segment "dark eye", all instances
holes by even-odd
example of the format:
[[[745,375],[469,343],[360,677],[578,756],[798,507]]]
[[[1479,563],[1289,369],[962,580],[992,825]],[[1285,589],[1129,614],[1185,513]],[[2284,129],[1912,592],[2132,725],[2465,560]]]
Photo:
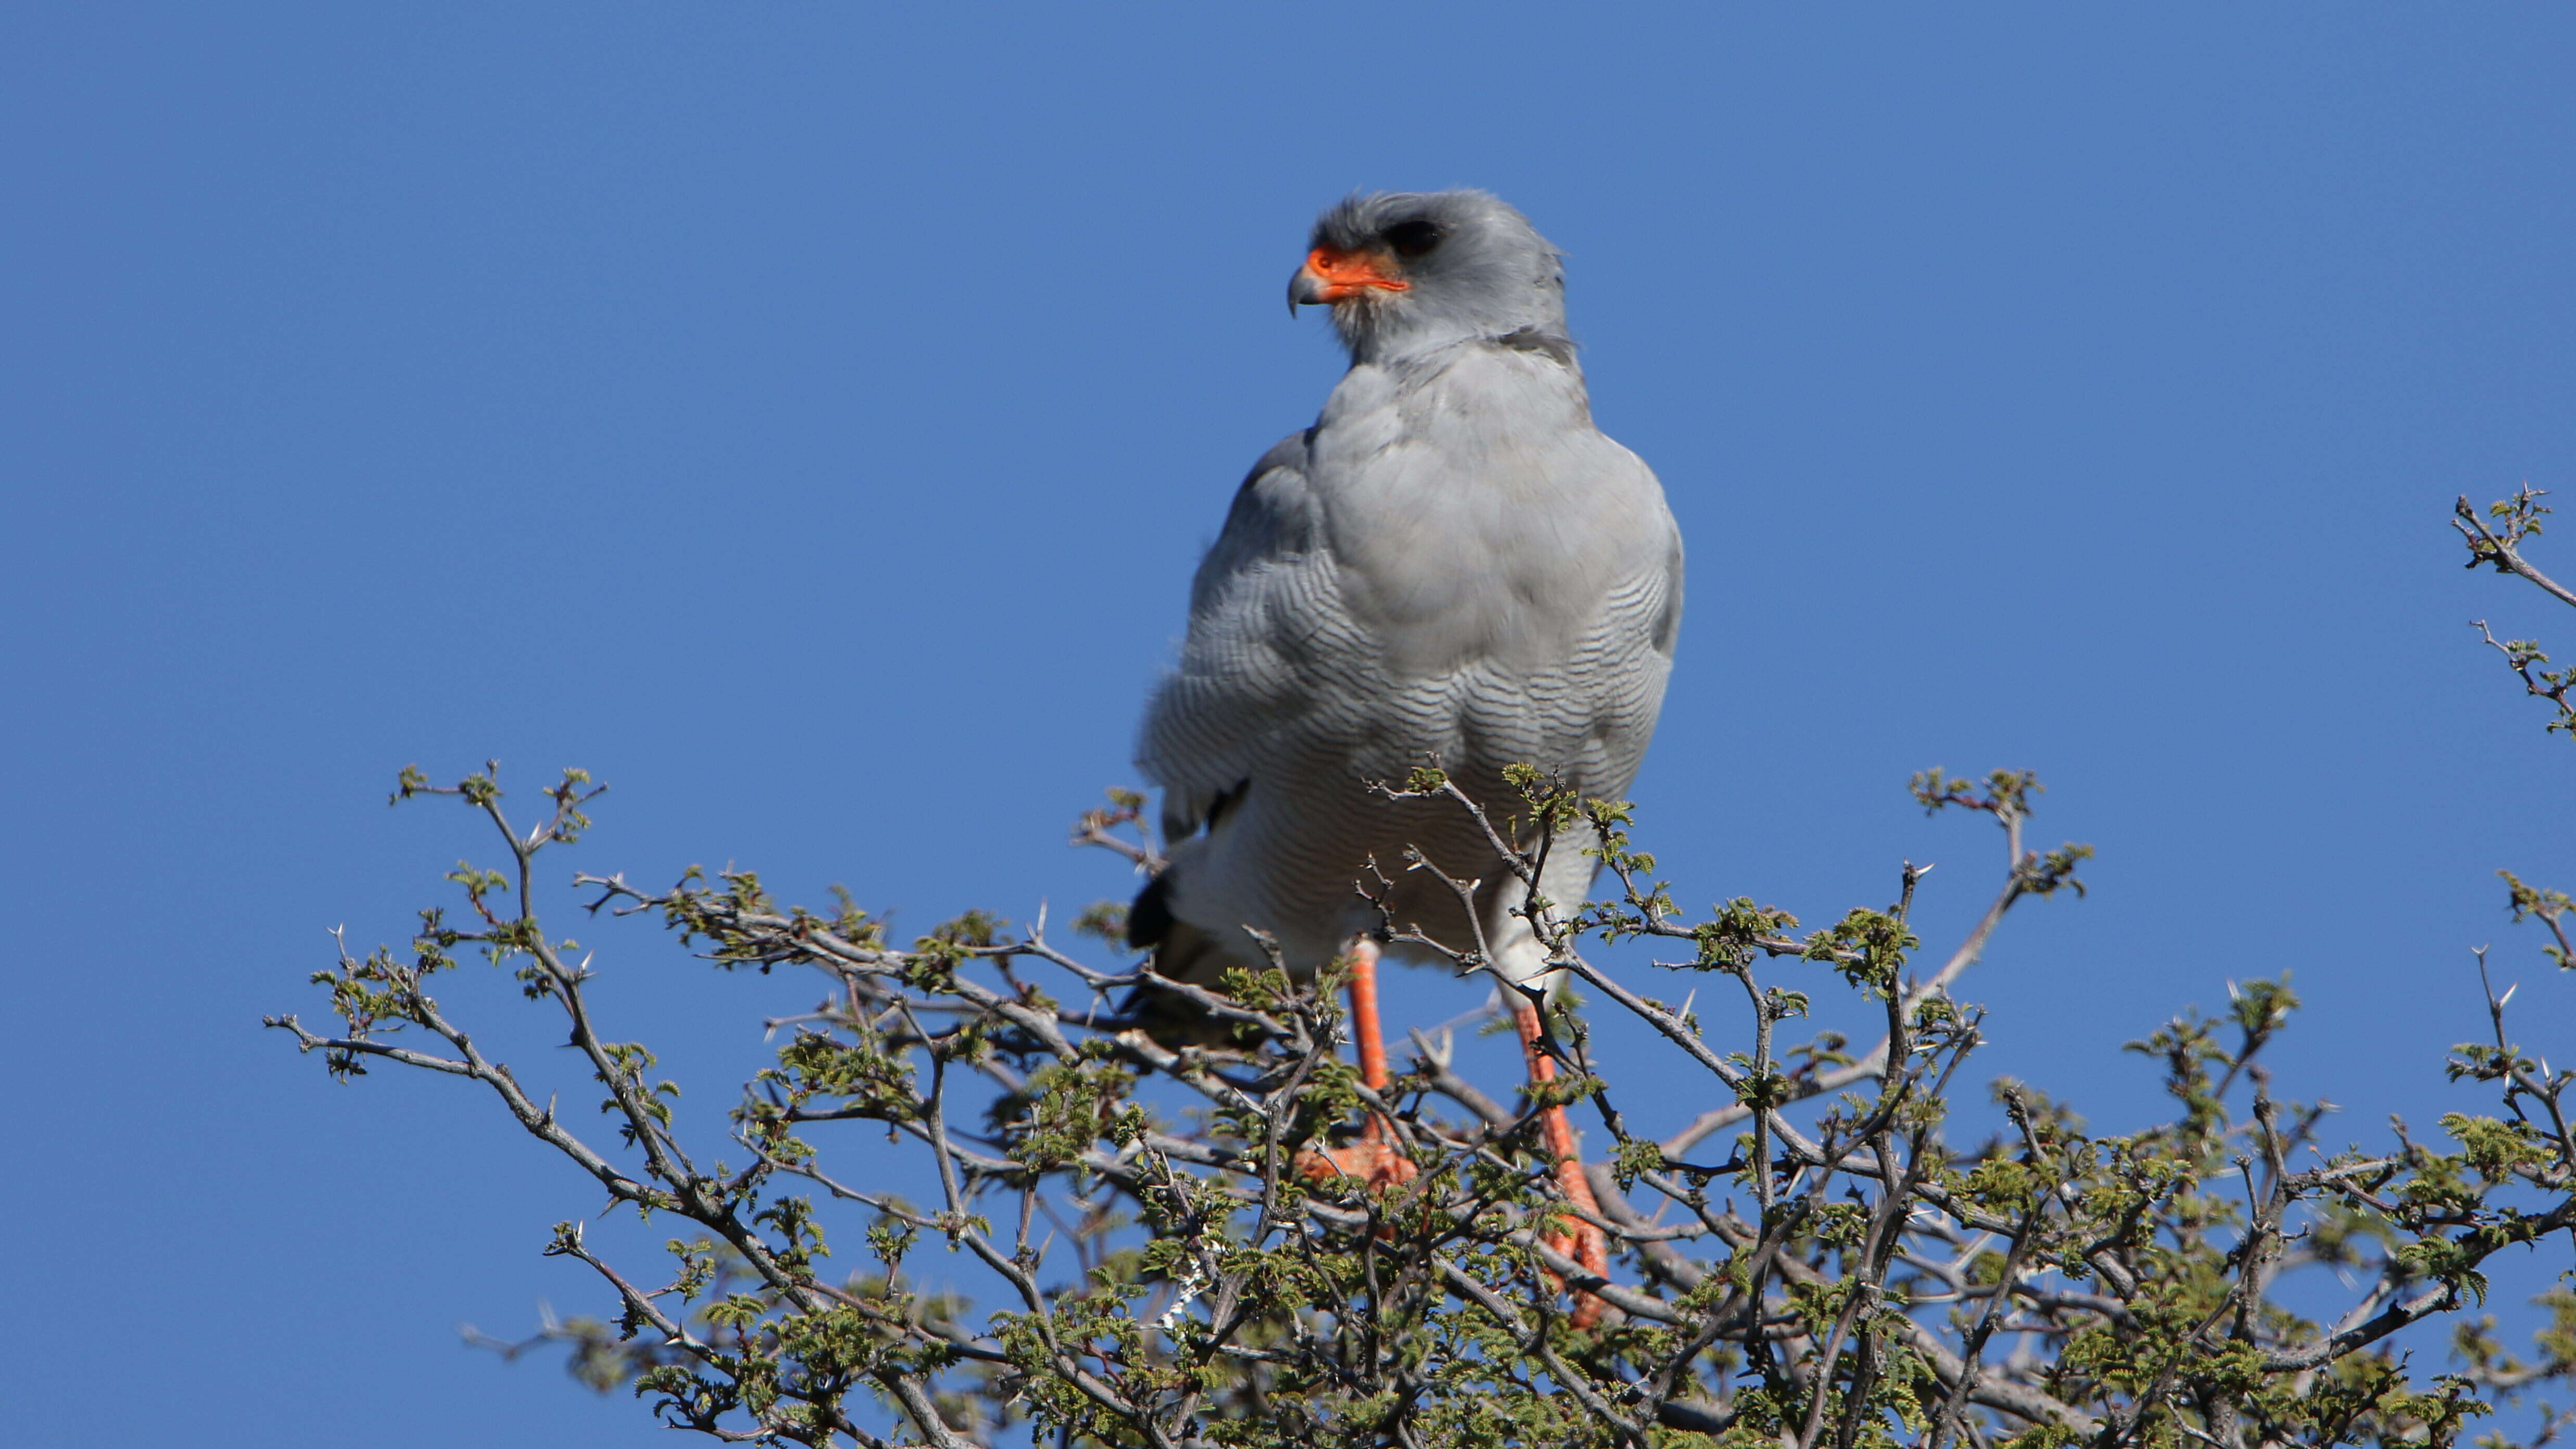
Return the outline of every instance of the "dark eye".
[[[1435,249],[1445,237],[1445,230],[1433,221],[1418,219],[1399,223],[1387,228],[1382,235],[1387,244],[1399,257],[1409,260],[1423,257]]]

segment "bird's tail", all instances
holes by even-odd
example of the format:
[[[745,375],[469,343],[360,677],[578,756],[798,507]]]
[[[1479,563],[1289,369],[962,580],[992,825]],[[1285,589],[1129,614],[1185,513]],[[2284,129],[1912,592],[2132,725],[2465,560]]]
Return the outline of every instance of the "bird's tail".
[[[1177,917],[1170,906],[1174,872],[1169,868],[1146,883],[1130,907],[1125,938],[1131,948],[1152,950],[1148,969],[1165,978],[1204,988],[1217,988],[1227,967],[1249,964],[1238,955],[1225,951],[1215,935]],[[1185,996],[1140,984],[1120,1004],[1120,1014],[1134,1020],[1153,1039],[1166,1047],[1222,1045],[1235,1041],[1229,1025],[1206,1014]]]

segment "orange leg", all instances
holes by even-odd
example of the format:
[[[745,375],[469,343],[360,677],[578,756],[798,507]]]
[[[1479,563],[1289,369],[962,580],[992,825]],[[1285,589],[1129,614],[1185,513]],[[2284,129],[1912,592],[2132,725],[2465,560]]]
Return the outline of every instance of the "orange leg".
[[[1347,1147],[1314,1149],[1300,1154],[1295,1166],[1308,1179],[1320,1182],[1339,1176],[1357,1178],[1374,1188],[1410,1181],[1417,1173],[1416,1165],[1387,1139],[1386,1125],[1380,1116],[1371,1112],[1359,1139]],[[1376,977],[1379,949],[1375,942],[1361,936],[1351,950],[1352,975],[1349,988],[1353,1028],[1363,1083],[1373,1092],[1382,1091],[1389,1081],[1378,1007]]]
[[[1586,1214],[1599,1217],[1599,1205],[1583,1169],[1573,1130],[1562,1106],[1551,1106],[1543,1112],[1541,1126],[1546,1148],[1554,1162],[1558,1184],[1569,1202]],[[1549,1248],[1577,1260],[1586,1270],[1606,1278],[1608,1270],[1606,1241],[1600,1228],[1578,1216],[1566,1222],[1564,1230],[1548,1232],[1542,1240]],[[1515,1020],[1524,1048],[1530,1082],[1543,1085],[1557,1079],[1555,1060],[1540,1048],[1541,1024],[1537,1008],[1524,999],[1515,1003]],[[1605,1306],[1596,1296],[1580,1294],[1571,1319],[1576,1327],[1589,1327],[1600,1319]]]
[[[1382,1090],[1389,1082],[1377,995],[1377,968],[1380,952],[1376,943],[1363,936],[1355,941],[1351,952],[1352,974],[1349,989],[1354,1034],[1364,1084],[1372,1091]],[[1373,1116],[1370,1126],[1373,1131],[1378,1123]]]

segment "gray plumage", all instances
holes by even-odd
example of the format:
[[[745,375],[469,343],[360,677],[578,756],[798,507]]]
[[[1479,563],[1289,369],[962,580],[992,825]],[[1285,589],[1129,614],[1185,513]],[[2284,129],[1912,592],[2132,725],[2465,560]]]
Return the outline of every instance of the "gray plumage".
[[[1131,911],[1131,935],[1165,974],[1206,981],[1224,964],[1255,964],[1243,926],[1272,931],[1292,968],[1309,972],[1378,919],[1354,891],[1372,857],[1396,885],[1394,917],[1456,946],[1473,942],[1468,922],[1447,888],[1402,866],[1409,845],[1453,876],[1483,879],[1477,909],[1505,974],[1524,982],[1543,970],[1543,951],[1511,910],[1522,898],[1488,843],[1450,802],[1385,800],[1367,789],[1435,762],[1502,821],[1515,801],[1500,774],[1515,761],[1558,773],[1587,796],[1622,797],[1636,774],[1664,694],[1682,599],[1682,546],[1656,477],[1640,459],[1596,430],[1564,320],[1562,258],[1517,211],[1481,191],[1356,196],[1324,212],[1313,232],[1317,256],[1361,255],[1393,279],[1334,301],[1333,316],[1353,362],[1313,425],[1275,445],[1251,470],[1193,581],[1187,642],[1147,708],[1138,764],[1161,789],[1170,863]],[[1582,901],[1596,867],[1573,837],[1555,846],[1542,888],[1567,906]],[[1310,264],[1291,285],[1292,304],[1321,295]]]

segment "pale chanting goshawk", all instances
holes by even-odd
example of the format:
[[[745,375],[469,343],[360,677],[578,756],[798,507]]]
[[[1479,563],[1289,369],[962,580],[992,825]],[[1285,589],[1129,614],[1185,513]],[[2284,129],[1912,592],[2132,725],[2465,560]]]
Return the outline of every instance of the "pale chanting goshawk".
[[[1209,985],[1224,966],[1263,964],[1245,927],[1271,932],[1289,967],[1302,974],[1355,949],[1369,988],[1357,1014],[1364,1068],[1381,1081],[1370,940],[1382,919],[1357,890],[1372,860],[1393,884],[1388,913],[1453,946],[1475,940],[1453,891],[1403,862],[1409,846],[1451,877],[1482,880],[1475,905],[1500,974],[1519,985],[1544,975],[1546,952],[1516,908],[1524,892],[1471,819],[1450,800],[1390,800],[1372,790],[1434,763],[1502,821],[1516,802],[1503,771],[1527,763],[1589,797],[1623,798],[1652,734],[1671,665],[1683,593],[1682,542],[1654,472],[1595,426],[1565,315],[1563,257],[1517,210],[1481,191],[1356,195],[1323,212],[1289,290],[1290,305],[1326,304],[1352,363],[1312,425],[1281,440],[1251,468],[1193,581],[1186,642],[1145,712],[1138,764],[1160,789],[1169,863],[1130,909],[1130,942],[1153,947],[1160,974]],[[1580,826],[1550,851],[1540,888],[1556,903],[1581,903],[1597,867]],[[1555,1121],[1569,1170],[1571,1136]]]

